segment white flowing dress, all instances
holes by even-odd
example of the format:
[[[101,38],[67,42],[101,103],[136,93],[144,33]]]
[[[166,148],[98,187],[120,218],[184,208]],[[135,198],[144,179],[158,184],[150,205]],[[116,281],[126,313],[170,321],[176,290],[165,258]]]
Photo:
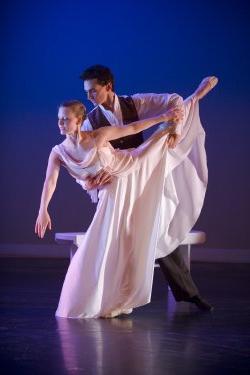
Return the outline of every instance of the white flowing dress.
[[[68,318],[96,318],[110,314],[116,310],[126,310],[150,303],[155,259],[168,255],[180,244],[196,222],[203,204],[207,183],[207,164],[204,144],[205,134],[200,121],[198,103],[192,96],[184,101],[185,119],[180,141],[174,149],[168,149],[166,145],[167,130],[156,132],[138,148],[131,150],[115,150],[109,143],[104,147],[98,148],[94,145],[88,149],[80,148],[77,161],[62,144],[55,146],[54,150],[59,156],[62,163],[73,177],[84,186],[84,180],[88,174],[94,174],[103,167],[114,176],[113,181],[99,192],[97,209],[91,224],[69,266],[62,289],[56,316]]]

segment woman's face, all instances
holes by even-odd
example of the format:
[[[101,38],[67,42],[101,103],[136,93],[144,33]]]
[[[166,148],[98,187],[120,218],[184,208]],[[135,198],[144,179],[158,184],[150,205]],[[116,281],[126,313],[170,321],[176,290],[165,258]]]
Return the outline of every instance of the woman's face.
[[[79,119],[69,107],[60,107],[58,111],[58,124],[60,131],[61,135],[71,135],[76,133],[77,132],[80,120]]]

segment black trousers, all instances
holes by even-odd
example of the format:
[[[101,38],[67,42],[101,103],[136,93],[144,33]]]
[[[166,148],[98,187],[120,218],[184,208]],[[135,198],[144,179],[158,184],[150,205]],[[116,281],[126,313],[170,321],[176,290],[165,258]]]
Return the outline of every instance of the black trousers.
[[[194,296],[199,295],[199,292],[193,280],[189,270],[183,258],[180,247],[177,248],[177,249],[167,256],[163,258],[158,259],[158,263],[171,289],[173,294],[176,301],[184,301]]]

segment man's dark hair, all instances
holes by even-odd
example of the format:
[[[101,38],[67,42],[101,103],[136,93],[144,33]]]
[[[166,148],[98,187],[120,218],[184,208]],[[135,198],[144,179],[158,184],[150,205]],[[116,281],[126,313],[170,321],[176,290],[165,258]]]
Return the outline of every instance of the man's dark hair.
[[[86,80],[97,79],[98,84],[102,85],[103,86],[111,82],[112,86],[112,90],[114,90],[114,77],[110,69],[107,67],[100,65],[95,65],[91,66],[82,72],[81,76],[80,74],[80,79],[84,81]]]

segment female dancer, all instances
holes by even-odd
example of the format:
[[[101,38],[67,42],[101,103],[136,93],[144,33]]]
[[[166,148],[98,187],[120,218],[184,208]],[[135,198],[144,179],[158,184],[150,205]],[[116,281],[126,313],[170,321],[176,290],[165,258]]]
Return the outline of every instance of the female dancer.
[[[138,121],[122,127],[105,127],[89,132],[81,132],[80,128],[85,116],[85,107],[78,101],[66,102],[60,106],[58,114],[60,133],[67,136],[63,142],[52,149],[49,159],[39,212],[34,231],[42,238],[47,228],[51,229],[51,222],[47,209],[55,189],[60,167],[62,164],[69,172],[84,188],[89,175],[95,175],[103,168],[114,177],[113,182],[100,191],[96,213],[80,247],[71,262],[65,279],[56,315],[60,317],[81,318],[113,317],[125,313],[130,313],[134,307],[144,305],[150,301],[154,264],[155,258],[163,257],[175,249],[183,240],[198,218],[203,203],[207,181],[207,173],[204,146],[204,131],[199,120],[198,101],[218,82],[214,77],[208,77],[201,84],[193,95],[183,102],[183,106],[168,110],[165,114],[150,119]],[[178,144],[173,151],[168,146],[171,142],[171,136],[174,126],[162,127],[140,146],[133,150],[114,150],[108,141],[140,132],[158,123],[171,121],[177,123],[183,118],[182,133]],[[90,194],[95,201],[97,192],[93,189]]]

